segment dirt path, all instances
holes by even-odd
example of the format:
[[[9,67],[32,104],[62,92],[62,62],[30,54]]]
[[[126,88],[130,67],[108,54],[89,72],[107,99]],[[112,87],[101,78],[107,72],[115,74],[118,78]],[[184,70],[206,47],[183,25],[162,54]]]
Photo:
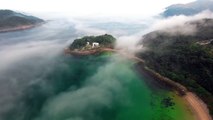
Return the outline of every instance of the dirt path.
[[[211,116],[209,115],[208,110],[206,106],[203,102],[204,101],[202,101],[196,96],[192,93],[191,92],[187,92],[187,93],[184,97],[184,98],[188,103],[193,111],[197,119],[198,120],[212,120]]]

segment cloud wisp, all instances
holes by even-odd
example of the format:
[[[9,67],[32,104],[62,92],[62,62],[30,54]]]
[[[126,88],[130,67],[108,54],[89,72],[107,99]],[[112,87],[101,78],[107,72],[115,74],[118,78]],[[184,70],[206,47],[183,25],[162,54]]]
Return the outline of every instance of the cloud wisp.
[[[41,115],[37,118],[34,120],[44,120],[48,119],[59,120],[91,120],[98,119],[96,120],[102,119],[101,117],[101,113],[97,112],[104,109],[107,110],[113,109],[114,104],[128,104],[129,101],[127,95],[125,94],[128,90],[124,86],[128,84],[133,80],[131,78],[127,79],[120,79],[119,76],[123,76],[128,78],[127,74],[131,74],[132,71],[125,66],[124,67],[121,63],[125,62],[124,60],[120,59],[120,60],[116,57],[110,61],[110,62],[103,66],[99,68],[97,72],[93,76],[89,78],[84,82],[82,87],[76,90],[71,90],[60,94],[49,100],[43,108]],[[122,67],[124,69],[120,70],[118,66]],[[105,77],[102,76],[104,75]]]
[[[153,31],[160,30],[164,32],[168,33],[172,35],[178,34],[187,35],[194,35],[192,34],[196,33],[197,29],[196,25],[192,24],[189,24],[189,22],[191,22],[207,18],[211,19],[213,18],[213,14],[212,12],[207,10],[193,16],[186,16],[182,15],[170,17],[165,19],[165,18],[159,20],[151,26],[149,31]]]

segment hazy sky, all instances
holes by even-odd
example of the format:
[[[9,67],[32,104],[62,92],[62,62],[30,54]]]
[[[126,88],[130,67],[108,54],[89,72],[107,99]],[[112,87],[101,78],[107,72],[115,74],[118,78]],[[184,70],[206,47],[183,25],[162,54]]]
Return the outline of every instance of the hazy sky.
[[[153,15],[159,13],[166,7],[172,4],[183,3],[194,1],[195,0],[0,0],[0,8],[3,9],[9,9],[22,11],[32,13],[36,13],[43,12],[41,13],[52,12],[56,12],[62,14],[66,14],[72,16],[89,16],[93,15],[108,16],[117,16],[128,17],[141,15],[146,16]]]

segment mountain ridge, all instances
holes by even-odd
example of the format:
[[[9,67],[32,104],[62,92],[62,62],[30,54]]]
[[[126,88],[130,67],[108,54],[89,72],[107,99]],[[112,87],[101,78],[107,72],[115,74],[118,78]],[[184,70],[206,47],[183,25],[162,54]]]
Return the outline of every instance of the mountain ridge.
[[[169,17],[179,15],[185,15],[189,16],[194,15],[201,12],[205,10],[208,10],[213,11],[213,1],[211,0],[199,0],[185,4],[174,4],[169,6],[165,8],[165,11],[161,14],[165,17]]]

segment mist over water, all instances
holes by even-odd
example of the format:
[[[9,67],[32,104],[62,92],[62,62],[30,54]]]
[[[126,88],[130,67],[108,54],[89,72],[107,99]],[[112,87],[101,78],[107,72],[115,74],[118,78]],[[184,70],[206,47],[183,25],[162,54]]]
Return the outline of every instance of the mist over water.
[[[99,56],[90,56],[77,58],[70,55],[64,55],[63,50],[75,39],[84,35],[96,35],[109,33],[119,38],[124,38],[140,32],[140,27],[143,28],[144,24],[139,24],[135,26],[131,26],[125,23],[127,31],[123,32],[116,32],[117,29],[123,29],[124,23],[112,23],[112,26],[106,26],[105,23],[96,25],[92,24],[88,25],[62,20],[48,22],[41,26],[28,30],[4,33],[0,33],[0,98],[0,120],[127,120],[131,119],[134,120],[143,119],[147,120],[158,119],[162,117],[166,119],[175,119],[177,115],[182,115],[182,119],[184,120],[185,111],[181,111],[183,106],[177,102],[177,105],[172,108],[163,108],[160,101],[165,97],[170,96],[170,92],[159,87],[158,92],[149,87],[145,82],[145,77],[140,77],[134,70],[135,63],[120,56],[115,54],[103,54]],[[134,31],[136,26],[138,30]],[[115,24],[118,26],[113,28]],[[178,111],[179,114],[174,114]],[[157,112],[160,114],[155,114]]]
[[[102,61],[91,60],[76,60],[67,56],[63,55],[63,49],[71,43],[75,38],[82,36],[88,32],[82,30],[75,27],[78,26],[69,21],[62,20],[58,20],[49,22],[41,26],[28,30],[4,33],[0,33],[0,57],[1,55],[0,64],[0,97],[1,95],[0,103],[1,107],[0,112],[0,119],[21,119],[19,120],[27,119],[34,119],[39,113],[42,110],[44,102],[46,102],[49,98],[54,96],[68,89],[76,89],[77,85],[78,87],[82,81],[91,74],[96,72],[96,70],[99,66],[98,63],[102,64]]]

